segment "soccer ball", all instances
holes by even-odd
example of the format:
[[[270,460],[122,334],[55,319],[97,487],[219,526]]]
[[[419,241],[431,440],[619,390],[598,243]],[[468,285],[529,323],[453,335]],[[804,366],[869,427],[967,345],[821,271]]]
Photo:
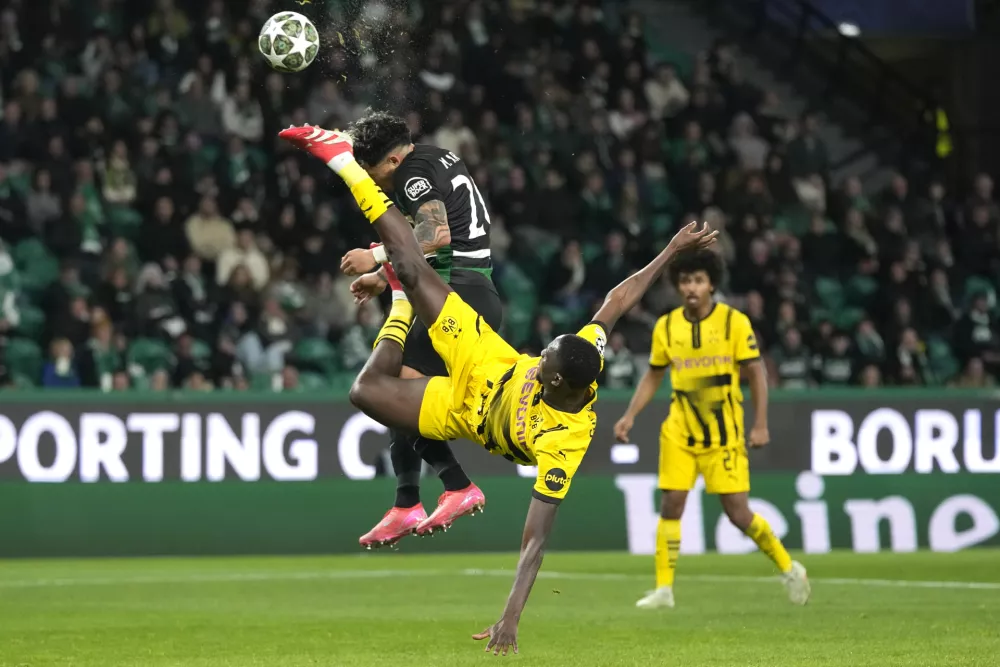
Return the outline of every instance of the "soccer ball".
[[[314,24],[306,17],[298,13],[288,11],[275,14],[263,26],[259,36],[258,46],[260,51],[272,68],[281,72],[300,72],[311,64],[317,55],[319,47],[319,36]]]

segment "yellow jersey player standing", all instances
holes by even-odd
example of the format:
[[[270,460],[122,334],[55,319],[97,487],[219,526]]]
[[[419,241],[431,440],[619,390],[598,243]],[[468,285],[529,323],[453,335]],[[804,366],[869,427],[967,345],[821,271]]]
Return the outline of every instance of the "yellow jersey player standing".
[[[626,443],[636,416],[645,408],[661,385],[669,366],[673,391],[669,411],[660,433],[659,485],[661,500],[655,551],[656,589],[636,603],[639,608],[674,607],[673,582],[681,541],[681,519],[688,493],[693,487],[699,473],[704,477],[707,494],[717,494],[729,521],[751,538],[779,569],[791,602],[805,605],[811,592],[805,568],[793,560],[764,518],[749,508],[750,480],[746,445],[755,448],[768,444],[766,373],[749,319],[743,313],[714,299],[715,286],[720,282],[723,268],[721,258],[710,250],[694,250],[679,255],[669,266],[671,280],[685,304],[661,317],[654,326],[649,365],[623,416],[615,425],[615,437]],[[744,426],[743,396],[740,386],[740,368],[747,370],[754,408],[754,424],[747,435]]]

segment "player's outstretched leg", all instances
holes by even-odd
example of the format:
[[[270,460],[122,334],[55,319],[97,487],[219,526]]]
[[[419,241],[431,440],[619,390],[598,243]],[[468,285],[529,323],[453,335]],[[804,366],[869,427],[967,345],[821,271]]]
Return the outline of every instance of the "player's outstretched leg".
[[[346,132],[325,130],[314,126],[290,127],[278,134],[281,138],[321,160],[344,180],[366,218],[370,221],[381,240],[417,316],[429,327],[436,322],[451,289],[426,261],[408,222],[354,158],[351,138]]]
[[[413,534],[419,524],[428,517],[419,499],[419,480],[421,464],[420,456],[412,447],[412,436],[408,432],[396,429],[390,429],[390,454],[397,479],[396,499],[392,507],[373,528],[359,539],[359,545],[369,549],[394,544],[404,537]]]
[[[782,575],[782,581],[785,587],[790,601],[795,604],[803,605],[808,602],[811,592],[806,570],[800,563],[793,561],[778,537],[773,532],[765,518],[749,509],[748,493],[733,493],[719,496],[724,510],[731,522],[755,542],[759,548],[778,568]]]
[[[447,530],[456,519],[481,511],[485,504],[485,496],[478,486],[472,483],[452,453],[446,442],[428,439],[418,435],[414,440],[414,447],[435,470],[445,487],[445,491],[439,498],[437,508],[423,521],[417,527],[416,534],[423,536],[431,534],[439,530]]]

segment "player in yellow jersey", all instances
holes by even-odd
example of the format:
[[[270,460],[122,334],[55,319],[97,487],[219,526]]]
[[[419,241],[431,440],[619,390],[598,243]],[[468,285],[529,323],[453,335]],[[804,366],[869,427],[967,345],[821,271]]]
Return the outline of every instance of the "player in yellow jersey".
[[[536,358],[517,354],[426,262],[408,223],[354,158],[349,135],[308,126],[282,131],[279,136],[322,160],[346,182],[354,197],[383,242],[393,294],[392,310],[376,340],[374,351],[351,388],[350,399],[361,410],[384,425],[439,440],[468,439],[512,461],[539,466],[523,534],[514,584],[500,621],[473,637],[489,640],[485,649],[506,654],[511,647],[517,653],[517,625],[539,568],[558,505],[565,496],[594,434],[597,419],[593,409],[607,334],[622,315],[634,306],[678,251],[712,245],[718,233],[692,223],[678,233],[663,252],[641,270],[610,291],[593,321],[576,334],[559,336]],[[432,344],[446,365],[448,377],[400,379],[404,341],[415,314],[427,325]]]
[[[746,446],[762,447],[768,443],[767,404],[768,397],[766,373],[749,319],[741,312],[715,300],[714,293],[723,271],[721,258],[709,249],[682,253],[670,264],[670,276],[685,304],[661,317],[654,326],[649,366],[639,384],[623,417],[615,424],[615,436],[622,442],[627,442],[635,417],[646,407],[662,383],[669,366],[673,391],[668,414],[660,433],[659,487],[662,496],[655,551],[656,589],[637,602],[639,608],[674,607],[673,579],[681,541],[680,521],[688,493],[701,473],[708,494],[718,494],[724,511],[733,524],[751,538],[779,569],[791,602],[805,605],[811,592],[804,566],[793,561],[764,518],[749,508],[750,478]],[[740,368],[747,370],[754,410],[754,422],[749,434],[745,433]]]

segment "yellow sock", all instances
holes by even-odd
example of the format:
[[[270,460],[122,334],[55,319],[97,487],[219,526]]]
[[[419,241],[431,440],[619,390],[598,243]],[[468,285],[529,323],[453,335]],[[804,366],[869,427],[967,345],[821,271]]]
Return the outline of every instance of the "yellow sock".
[[[760,515],[755,513],[746,533],[757,545],[761,551],[771,559],[782,573],[790,571],[792,566],[792,561],[790,556],[780,540],[774,534],[768,522]]]
[[[352,160],[335,169],[348,186],[358,205],[368,221],[373,223],[393,205],[391,201],[358,163]]]
[[[375,341],[375,347],[383,340],[391,340],[404,347],[406,337],[414,318],[413,306],[404,298],[393,300],[389,315],[382,327]]]
[[[666,519],[661,517],[658,521],[656,541],[655,561],[656,575],[656,588],[673,585],[676,565],[679,554],[681,535],[680,520]]]

